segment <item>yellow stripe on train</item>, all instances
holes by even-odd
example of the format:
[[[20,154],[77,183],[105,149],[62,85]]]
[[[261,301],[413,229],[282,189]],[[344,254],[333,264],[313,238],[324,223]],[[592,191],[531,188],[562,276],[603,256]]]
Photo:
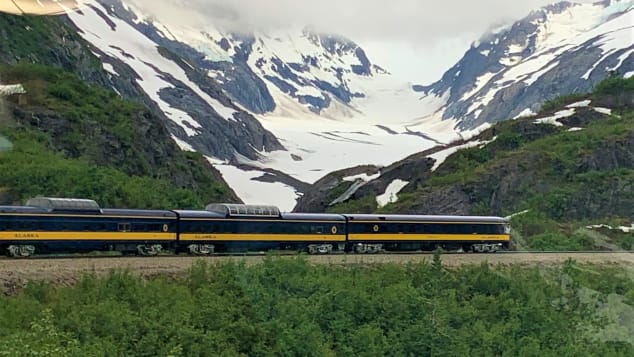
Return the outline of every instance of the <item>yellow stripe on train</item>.
[[[503,234],[498,235],[480,234],[411,234],[407,233],[393,234],[384,234],[370,233],[368,234],[349,234],[348,239],[350,241],[503,241],[509,241],[511,236]]]
[[[314,241],[323,242],[327,241],[332,242],[345,242],[346,236],[342,234],[337,235],[333,234],[250,234],[230,234],[226,233],[220,234],[208,233],[181,233],[179,239],[181,241],[289,241],[304,242]]]
[[[0,241],[6,240],[9,241],[36,241],[40,240],[44,241],[49,240],[88,240],[92,241],[105,240],[119,240],[123,241],[136,240],[176,240],[176,233],[152,232],[70,232],[28,231],[2,231],[0,234]]]

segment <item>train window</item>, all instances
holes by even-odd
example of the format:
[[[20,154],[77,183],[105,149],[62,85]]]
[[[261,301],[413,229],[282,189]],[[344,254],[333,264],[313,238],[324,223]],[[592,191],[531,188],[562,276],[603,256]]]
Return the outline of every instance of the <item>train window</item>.
[[[132,229],[133,231],[137,231],[142,232],[147,231],[147,225],[145,224],[139,224],[137,223],[132,225]]]
[[[152,232],[161,231],[162,229],[160,224],[148,224],[147,226],[147,230]]]
[[[409,227],[409,232],[412,233],[416,232],[416,225],[414,224],[410,224]]]
[[[311,226],[311,233],[322,234],[323,234],[323,226]]]
[[[127,232],[131,231],[131,224],[129,223],[118,223],[118,231],[123,232]]]
[[[486,232],[486,228],[484,225],[480,224],[475,224],[477,225],[473,225],[473,233],[481,234]]]

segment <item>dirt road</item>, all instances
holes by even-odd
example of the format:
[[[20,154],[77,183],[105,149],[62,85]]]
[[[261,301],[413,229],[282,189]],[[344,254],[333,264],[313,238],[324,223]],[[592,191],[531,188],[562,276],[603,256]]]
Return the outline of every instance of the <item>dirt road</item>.
[[[169,275],[177,275],[186,272],[195,261],[202,260],[212,264],[220,264],[231,261],[238,262],[244,261],[247,265],[261,263],[265,257],[261,256],[222,256],[201,258],[197,257],[181,256],[183,257],[151,257],[147,258],[133,257],[43,259],[0,259],[0,284],[1,294],[15,294],[30,280],[48,281],[61,286],[73,285],[85,273],[104,274],[114,269],[126,269],[147,277],[164,274]],[[442,254],[443,265],[447,267],[455,267],[463,265],[487,263],[494,265],[508,265],[517,264],[528,266],[560,264],[570,258],[574,259],[577,263],[590,264],[609,264],[634,266],[634,253],[549,253],[519,254],[500,253],[496,254]],[[433,254],[389,254],[387,255],[350,255],[306,256],[305,259],[314,264],[331,264],[335,265],[346,264],[405,263],[411,262],[432,261]],[[294,259],[294,256],[284,256],[280,259]]]

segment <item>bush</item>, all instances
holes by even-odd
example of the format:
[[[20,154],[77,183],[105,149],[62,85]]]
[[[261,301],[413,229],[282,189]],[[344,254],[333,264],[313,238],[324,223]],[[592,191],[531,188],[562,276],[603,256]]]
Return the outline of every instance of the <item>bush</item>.
[[[467,266],[456,270],[434,267],[429,263],[401,265],[381,265],[313,266],[302,259],[268,258],[261,264],[230,263],[222,265],[196,263],[186,276],[158,277],[145,280],[127,271],[115,271],[104,277],[86,275],[73,287],[60,289],[44,283],[25,290],[15,297],[0,296],[0,355],[23,355],[27,354],[104,356],[119,355],[151,356],[280,355],[322,356],[389,355],[516,355],[538,351],[540,355],[633,355],[634,347],[627,338],[634,330],[618,318],[628,310],[610,304],[608,311],[602,307],[606,297],[618,294],[624,299],[634,299],[634,282],[616,268],[578,267],[572,260],[560,267],[546,268]]]

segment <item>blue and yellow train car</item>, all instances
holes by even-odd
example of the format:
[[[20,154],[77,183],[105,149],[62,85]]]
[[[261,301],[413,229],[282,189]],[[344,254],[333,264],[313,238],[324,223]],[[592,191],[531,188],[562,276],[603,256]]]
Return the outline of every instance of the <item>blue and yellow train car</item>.
[[[148,210],[102,209],[94,200],[38,197],[28,201],[25,206],[0,206],[0,250],[13,257],[25,257],[37,253],[66,252],[84,252],[98,250],[110,250],[136,253],[142,255],[155,255],[165,248],[170,248],[176,243],[177,231],[177,215],[171,211]]]
[[[311,253],[329,253],[335,250],[344,250],[346,241],[346,220],[342,215],[332,214],[281,213],[277,207],[235,204],[211,204],[203,211],[188,211],[178,210],[174,211],[179,217],[179,235],[178,239],[181,250],[196,254],[209,254],[215,252],[224,252],[254,250],[305,250]]]
[[[375,253],[382,250],[406,251],[411,250],[430,250],[439,247],[449,250],[460,249],[465,251],[486,252],[494,252],[508,247],[510,240],[510,229],[508,219],[498,217],[411,215],[383,215],[361,214],[343,214],[347,219],[348,241],[348,250],[360,253]]]

